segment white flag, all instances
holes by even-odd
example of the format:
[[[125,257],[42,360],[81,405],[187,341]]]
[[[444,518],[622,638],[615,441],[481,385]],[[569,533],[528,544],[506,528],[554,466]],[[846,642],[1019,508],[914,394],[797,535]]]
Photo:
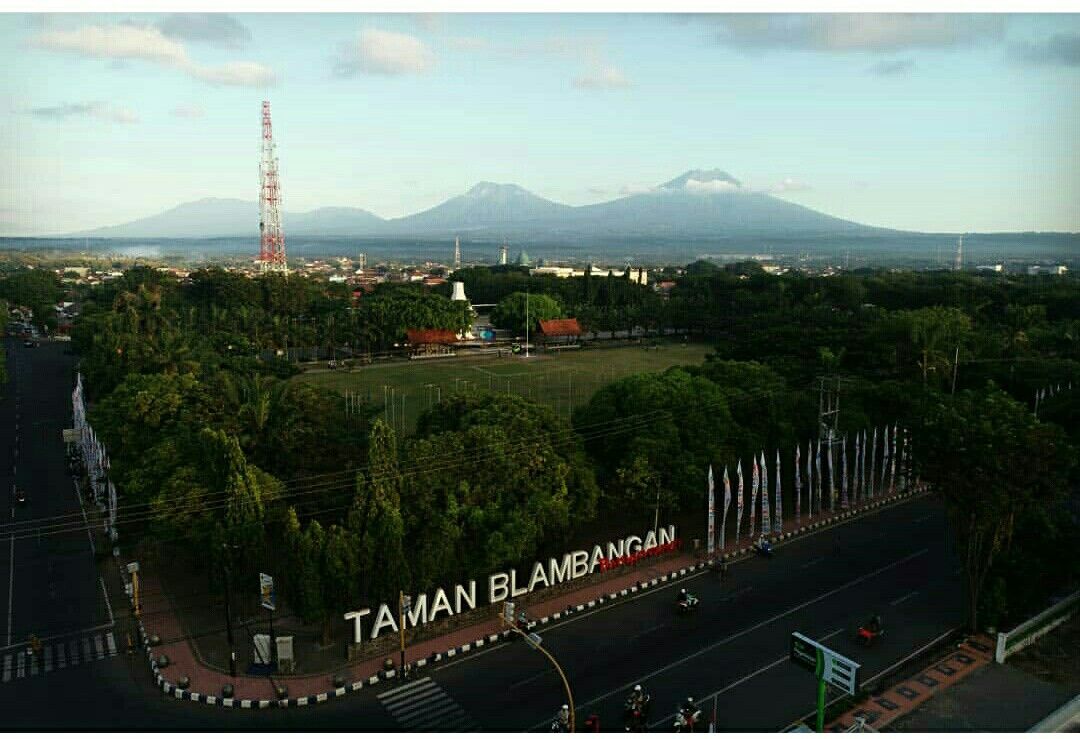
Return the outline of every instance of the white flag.
[[[774,533],[781,534],[783,529],[782,506],[782,494],[781,471],[780,457],[779,450],[777,450],[774,472],[775,476],[775,510]]]
[[[801,491],[800,468],[800,445],[798,442],[795,449],[794,464],[794,477],[795,497],[796,519],[797,525],[801,523]]]
[[[831,439],[826,451],[829,476],[828,494],[829,496],[829,508],[830,512],[835,512],[835,495],[834,478],[833,455],[833,447]]]
[[[710,465],[708,471],[708,481],[707,485],[708,497],[708,510],[707,529],[708,533],[707,544],[707,554],[710,559],[714,553],[715,530],[715,514],[714,491],[714,484],[712,466]]]
[[[846,435],[842,440],[841,471],[841,507],[845,510],[849,508],[848,493],[848,472],[846,446]]]
[[[743,517],[744,499],[744,479],[740,459],[737,464],[737,475],[738,479],[737,496],[737,515],[736,538],[736,543],[740,540],[741,530],[741,522]]]
[[[724,499],[721,530],[720,533],[720,550],[722,554],[725,547],[726,520],[731,498],[731,488],[726,465],[723,473],[724,491]]]
[[[877,428],[875,427],[873,432],[873,436],[871,446],[871,462],[869,478],[870,498],[874,497],[876,492],[875,487],[876,464],[877,458]]]
[[[772,525],[769,501],[768,474],[766,461],[763,450],[761,453],[761,488],[762,510],[762,527],[761,532],[763,536],[767,536],[771,531]]]
[[[816,493],[816,508],[820,516],[822,511],[822,479],[821,456],[821,448],[820,439],[818,439],[815,452],[815,471]],[[812,503],[812,508],[814,507]]]
[[[759,490],[760,473],[756,456],[753,457],[751,496],[749,537],[753,541],[755,529],[755,511],[757,507],[757,503]]]

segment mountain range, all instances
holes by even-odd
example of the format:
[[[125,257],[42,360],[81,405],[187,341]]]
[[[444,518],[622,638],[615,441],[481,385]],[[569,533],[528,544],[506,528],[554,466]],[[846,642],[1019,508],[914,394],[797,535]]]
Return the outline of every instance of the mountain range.
[[[465,193],[417,214],[386,220],[364,209],[347,207],[326,207],[304,212],[283,212],[282,219],[286,237],[447,237],[457,235],[491,239],[536,240],[585,240],[638,237],[671,239],[689,238],[797,236],[873,236],[897,232],[847,221],[748,188],[724,170],[693,170],[647,191],[596,204],[571,206],[548,200],[514,184],[480,182]],[[181,204],[165,212],[122,224],[71,234],[75,237],[128,238],[182,238],[257,237],[259,204],[249,200],[209,198]]]

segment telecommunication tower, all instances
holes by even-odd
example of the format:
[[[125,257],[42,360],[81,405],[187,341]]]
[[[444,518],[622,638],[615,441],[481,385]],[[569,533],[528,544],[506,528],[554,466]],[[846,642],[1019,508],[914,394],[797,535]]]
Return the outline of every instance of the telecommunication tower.
[[[500,265],[507,265],[508,259],[508,245],[502,244],[500,252]]]
[[[282,228],[280,211],[281,193],[278,171],[278,164],[272,132],[270,105],[269,101],[262,101],[262,138],[260,168],[260,244],[259,263],[261,272],[279,272],[287,275],[287,267],[284,236]]]
[[[455,270],[456,269],[461,267],[461,254],[460,241],[459,237],[455,237],[454,254],[453,261]]]
[[[961,271],[963,262],[962,250],[963,248],[963,236],[961,235],[958,240],[957,248],[955,256],[955,262],[954,267],[955,271]]]

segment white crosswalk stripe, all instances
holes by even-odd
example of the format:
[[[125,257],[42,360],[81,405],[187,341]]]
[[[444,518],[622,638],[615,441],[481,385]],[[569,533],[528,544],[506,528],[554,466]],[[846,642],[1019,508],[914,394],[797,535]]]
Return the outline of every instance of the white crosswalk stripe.
[[[91,636],[70,639],[66,641],[59,640],[45,644],[37,656],[28,655],[25,646],[10,649],[2,654],[2,682],[7,683],[21,678],[39,676],[87,662],[115,657],[118,653],[114,632],[109,631]]]
[[[476,725],[459,705],[437,684],[426,677],[411,683],[385,691],[377,696],[381,703],[402,728],[408,731],[450,731],[461,732],[479,730]]]

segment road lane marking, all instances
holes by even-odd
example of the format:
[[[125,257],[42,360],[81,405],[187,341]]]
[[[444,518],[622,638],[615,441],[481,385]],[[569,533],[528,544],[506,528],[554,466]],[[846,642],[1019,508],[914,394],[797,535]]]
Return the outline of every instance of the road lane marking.
[[[111,626],[115,623],[113,613],[107,591],[103,579],[103,577],[99,576],[99,580],[105,601],[109,618],[109,625]]]
[[[932,517],[932,514],[928,514],[913,520],[913,523],[920,523]]]
[[[79,491],[77,481],[73,480],[73,484],[76,497],[79,503],[87,534],[92,554],[96,556],[96,551],[87,517]]]
[[[791,658],[789,653],[753,672],[700,699],[700,703],[704,704],[708,701],[738,686],[784,662],[789,662]],[[675,714],[673,713],[655,723],[650,724],[650,728],[656,727],[666,723],[674,718]],[[844,629],[838,629],[822,637],[817,641],[824,642],[842,632]]]
[[[507,688],[507,692],[511,692],[520,687],[534,681],[555,673],[554,668],[548,668],[543,671],[523,680],[513,683]]]
[[[805,569],[825,560],[827,557],[822,556],[808,562],[800,566],[800,568]]]
[[[896,606],[905,601],[917,595],[918,595],[919,591],[912,591],[906,595],[899,598],[890,602],[890,605]]]
[[[857,578],[814,598],[793,607],[688,655],[661,668],[579,705],[583,708],[625,691],[634,685],[647,683],[653,678],[700,656],[727,644],[763,627],[775,622],[804,608],[827,598],[897,566],[928,553],[930,548],[924,548],[892,563]],[[538,728],[544,724],[537,724]]]

